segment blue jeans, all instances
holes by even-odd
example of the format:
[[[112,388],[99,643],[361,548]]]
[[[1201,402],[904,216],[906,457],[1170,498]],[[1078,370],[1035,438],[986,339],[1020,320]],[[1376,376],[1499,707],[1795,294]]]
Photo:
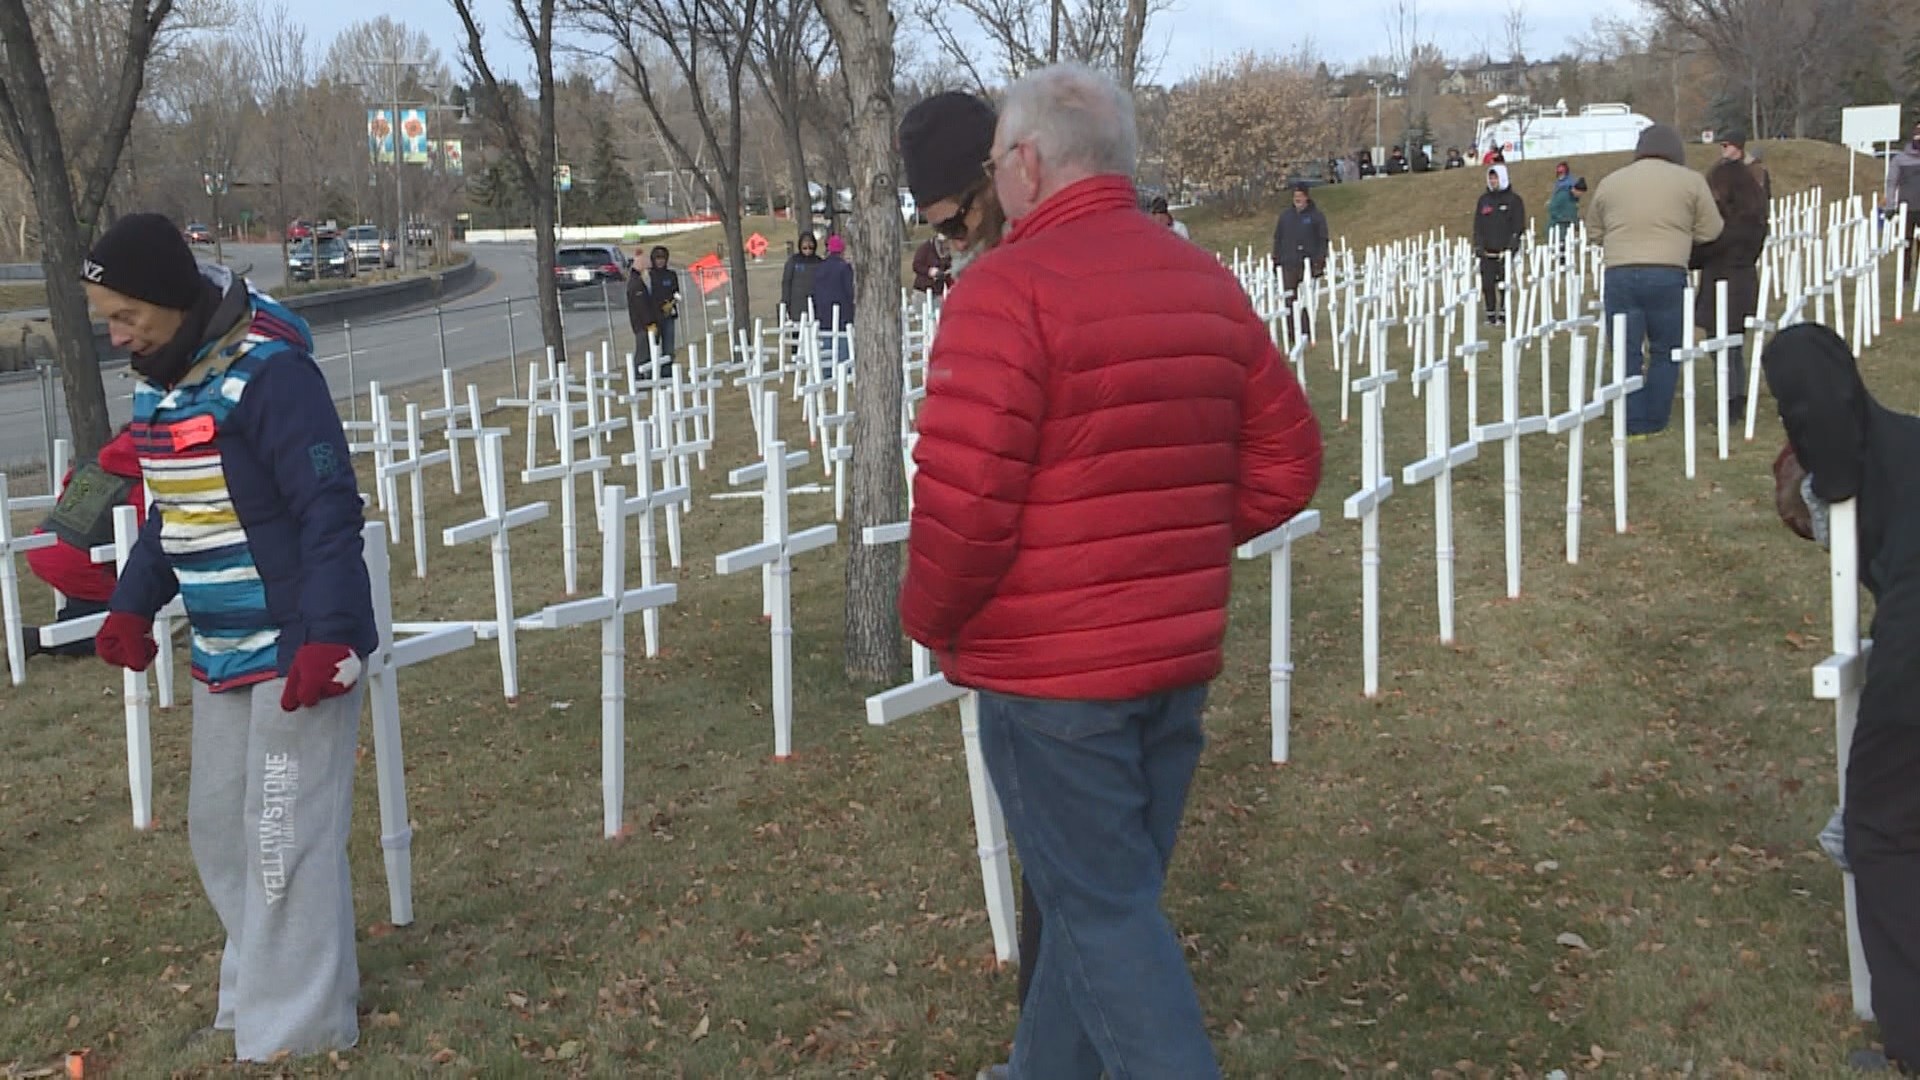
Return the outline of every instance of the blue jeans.
[[[1626,376],[1645,374],[1642,388],[1627,397],[1627,423],[1629,434],[1648,434],[1664,430],[1670,421],[1675,388],[1678,381],[1678,367],[1672,360],[1672,352],[1681,346],[1686,311],[1684,302],[1685,270],[1662,267],[1609,268],[1605,273],[1605,311],[1609,336],[1617,313],[1626,315]],[[1643,356],[1643,339],[1650,350],[1650,363]]]
[[[1044,919],[1038,962],[1021,1016],[1009,1069],[1014,1080],[1098,1080],[1103,1070],[1111,1080],[1206,1080],[1220,1075],[1182,948],[1159,905],[1185,802],[1204,741],[1200,723],[1208,688],[1202,685],[1125,701],[1055,701],[980,692],[980,743],[1013,839]]]

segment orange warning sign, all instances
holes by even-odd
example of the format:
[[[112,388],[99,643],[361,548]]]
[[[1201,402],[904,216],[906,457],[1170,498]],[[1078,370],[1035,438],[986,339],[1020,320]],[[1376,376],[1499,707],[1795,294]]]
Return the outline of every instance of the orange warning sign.
[[[724,264],[717,254],[709,253],[690,263],[686,270],[704,296],[728,285],[730,279]]]
[[[768,249],[769,243],[765,237],[756,232],[745,241],[745,249],[749,255],[756,259],[760,259]]]

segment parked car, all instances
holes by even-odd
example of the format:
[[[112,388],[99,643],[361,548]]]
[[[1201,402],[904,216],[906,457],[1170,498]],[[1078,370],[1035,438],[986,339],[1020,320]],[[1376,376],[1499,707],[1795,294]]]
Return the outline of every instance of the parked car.
[[[389,238],[385,237],[377,226],[363,225],[349,228],[344,235],[347,246],[353,254],[356,267],[360,269],[378,269],[382,267],[393,267],[395,263],[394,249]]]
[[[627,278],[626,269],[627,259],[616,246],[602,244],[564,246],[557,250],[553,271],[559,288],[566,290],[593,286],[601,282],[624,283]]]
[[[185,228],[182,233],[190,244],[212,244],[214,240],[213,232],[206,224],[198,222],[191,222]]]
[[[315,276],[315,249],[317,244],[319,265],[318,277],[351,278],[357,276],[356,260],[343,237],[331,234],[323,234],[318,237],[300,241],[291,250],[288,261],[288,278],[292,281],[312,281]]]
[[[290,223],[285,231],[285,240],[290,243],[311,238],[313,231],[311,224],[303,219],[296,219]]]

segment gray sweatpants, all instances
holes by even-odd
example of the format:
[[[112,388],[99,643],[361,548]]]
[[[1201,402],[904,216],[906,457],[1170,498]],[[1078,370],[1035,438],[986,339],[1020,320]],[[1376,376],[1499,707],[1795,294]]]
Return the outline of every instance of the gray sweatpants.
[[[352,895],[347,849],[362,688],[291,714],[281,711],[282,679],[217,694],[194,683],[189,825],[190,844],[204,888],[226,931],[215,1027],[234,1032],[237,1059],[261,1062],[282,1051],[303,1054],[352,1047],[357,1041],[358,975]]]

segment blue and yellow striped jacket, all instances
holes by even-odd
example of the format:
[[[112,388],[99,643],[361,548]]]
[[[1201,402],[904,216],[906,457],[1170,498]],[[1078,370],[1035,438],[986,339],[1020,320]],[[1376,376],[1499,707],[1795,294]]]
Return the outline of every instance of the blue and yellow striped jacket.
[[[299,645],[309,641],[345,644],[364,655],[376,645],[368,583],[361,555],[362,507],[337,411],[311,353],[312,336],[299,316],[241,283],[229,287],[229,300],[247,305],[225,333],[203,344],[187,374],[172,388],[143,381],[135,389],[131,432],[149,491],[151,510],[111,607],[149,617],[178,590],[191,623],[193,675],[217,693],[284,676]]]

